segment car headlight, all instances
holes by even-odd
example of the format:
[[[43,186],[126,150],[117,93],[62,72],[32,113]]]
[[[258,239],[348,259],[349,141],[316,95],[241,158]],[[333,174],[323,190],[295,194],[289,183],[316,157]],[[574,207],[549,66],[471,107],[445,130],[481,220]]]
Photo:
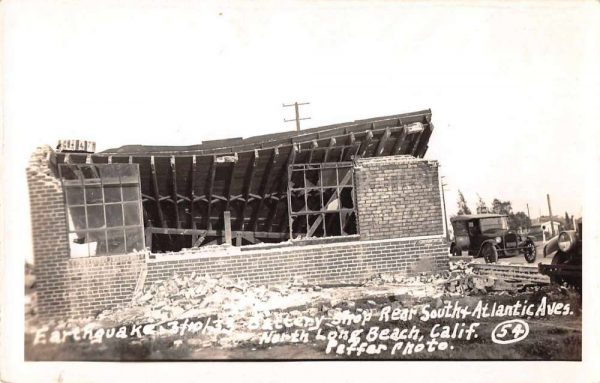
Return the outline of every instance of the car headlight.
[[[570,250],[574,243],[574,240],[569,233],[565,232],[562,232],[559,236],[558,240],[558,244],[560,249],[562,252],[566,252]]]
[[[501,243],[502,239],[501,237],[496,237],[495,239],[496,243]]]

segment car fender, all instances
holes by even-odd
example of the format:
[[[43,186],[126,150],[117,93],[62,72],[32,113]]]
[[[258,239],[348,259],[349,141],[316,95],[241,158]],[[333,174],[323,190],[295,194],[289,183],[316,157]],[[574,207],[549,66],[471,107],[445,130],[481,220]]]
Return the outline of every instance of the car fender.
[[[547,242],[544,247],[543,254],[544,258],[559,250],[558,243],[558,236],[556,236],[547,241]]]
[[[478,252],[477,256],[480,256],[483,248],[486,244],[491,243],[497,249],[498,249],[496,245],[496,241],[493,239],[489,239],[484,241],[483,241]]]

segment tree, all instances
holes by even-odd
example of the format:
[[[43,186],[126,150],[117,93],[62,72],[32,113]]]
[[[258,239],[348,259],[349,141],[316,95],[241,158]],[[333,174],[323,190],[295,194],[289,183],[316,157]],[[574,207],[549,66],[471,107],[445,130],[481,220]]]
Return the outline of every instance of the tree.
[[[492,212],[496,214],[502,214],[509,215],[512,213],[512,209],[511,202],[509,201],[501,201],[497,199],[494,199],[492,203]]]
[[[568,213],[569,212],[565,212],[565,222],[564,224],[565,230],[571,230],[573,229],[572,224],[573,216],[570,217]]]
[[[508,214],[508,220],[509,228],[513,230],[517,230],[520,228],[530,228],[531,226],[531,221],[527,214],[523,212],[518,212],[513,214],[512,212]]]
[[[477,195],[479,200],[478,201],[477,207],[476,210],[478,214],[482,214],[489,213],[489,210],[485,202],[478,193]]]
[[[463,194],[459,189],[458,192],[458,200],[457,202],[458,206],[458,210],[457,215],[467,215],[472,214],[471,211],[468,206],[465,198]]]

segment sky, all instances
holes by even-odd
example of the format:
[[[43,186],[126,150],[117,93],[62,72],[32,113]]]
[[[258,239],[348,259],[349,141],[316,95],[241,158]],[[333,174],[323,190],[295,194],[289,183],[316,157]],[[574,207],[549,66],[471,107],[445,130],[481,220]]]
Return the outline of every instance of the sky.
[[[461,190],[474,211],[479,194],[489,205],[494,198],[511,201],[515,211],[525,211],[528,203],[532,217],[547,213],[546,194],[550,194],[554,214],[582,214],[582,188],[585,182],[584,151],[596,149],[599,136],[588,123],[598,112],[590,97],[596,94],[599,37],[588,27],[599,19],[596,2],[357,2],[209,2],[67,1],[44,2],[26,0],[6,3],[4,25],[4,153],[13,165],[6,171],[19,189],[25,187],[24,168],[30,152],[38,145],[56,145],[58,139],[78,138],[96,141],[98,151],[127,144],[190,145],[213,139],[256,135],[295,129],[293,124],[282,121],[293,117],[293,108],[282,108],[282,103],[311,102],[301,108],[301,115],[312,118],[302,123],[305,128],[431,108],[435,128],[426,157],[439,160],[446,187],[447,213],[456,213],[457,190]]]

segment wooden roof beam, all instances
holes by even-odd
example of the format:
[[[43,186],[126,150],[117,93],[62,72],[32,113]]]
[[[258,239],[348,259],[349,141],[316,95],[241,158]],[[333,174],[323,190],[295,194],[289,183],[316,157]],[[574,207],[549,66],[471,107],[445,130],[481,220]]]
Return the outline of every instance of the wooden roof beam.
[[[297,147],[294,143],[291,148],[286,161],[284,165],[281,169],[278,175],[280,182],[277,188],[282,194],[286,192],[288,183],[287,179],[288,179],[287,175],[289,168],[289,166],[293,164],[295,160],[297,151]],[[269,212],[265,227],[268,232],[272,231],[272,223],[275,216],[280,205],[283,203],[287,206],[287,199],[280,198],[271,208]]]
[[[243,199],[243,203],[239,211],[238,215],[238,219],[237,226],[240,230],[244,228],[245,223],[244,218],[245,211],[248,203],[250,191],[254,174],[259,156],[259,153],[257,149],[255,149],[251,159],[248,164],[245,175],[243,183],[242,193]]]
[[[266,193],[266,189],[271,172],[274,165],[279,155],[279,151],[278,148],[274,148],[271,155],[270,159],[266,166],[258,191],[258,195],[262,197],[258,202],[253,212],[252,217],[250,223],[250,231],[256,231],[257,221],[258,216],[263,205],[264,201],[267,197]]]
[[[212,203],[213,195],[212,197],[216,170],[216,155],[212,155],[212,160],[209,171],[205,190],[205,194],[207,202],[207,212],[206,217],[204,217],[205,226],[208,230],[212,230],[212,222],[210,217],[211,215]]]
[[[176,228],[181,228],[181,224],[179,214],[179,206],[178,202],[179,200],[177,190],[177,185],[176,168],[175,157],[171,156],[170,160],[171,170],[172,180],[171,178],[172,184],[172,200],[173,200],[176,224]]]
[[[408,128],[404,127],[403,128],[399,133],[396,139],[392,150],[391,155],[396,155],[400,154],[401,149],[407,134],[407,129]]]
[[[391,131],[389,127],[386,127],[384,132],[381,137],[377,146],[374,156],[380,156],[383,152],[385,148],[385,145],[387,141],[391,135]]]
[[[362,141],[357,153],[359,156],[363,157],[366,153],[367,149],[373,138],[373,134],[372,130],[369,130],[365,132],[365,137]]]
[[[336,144],[336,139],[333,137],[331,137],[327,148],[324,156],[323,162],[328,162],[329,156],[332,147],[333,148]]]
[[[167,226],[164,215],[161,205],[161,198],[158,185],[156,168],[155,165],[155,160],[154,156],[150,156],[152,181],[153,188],[155,201],[157,208],[158,215],[160,223],[163,228],[166,228]]]
[[[311,144],[311,148],[306,163],[311,163],[313,158],[314,150],[312,150],[318,147],[318,141],[316,140],[312,140]]]
[[[195,207],[196,197],[195,192],[196,182],[197,160],[196,155],[192,155],[192,160],[190,176],[190,194],[189,198],[190,204],[190,218],[189,223],[190,221],[189,227],[194,230],[196,227],[194,219],[195,213]]]

